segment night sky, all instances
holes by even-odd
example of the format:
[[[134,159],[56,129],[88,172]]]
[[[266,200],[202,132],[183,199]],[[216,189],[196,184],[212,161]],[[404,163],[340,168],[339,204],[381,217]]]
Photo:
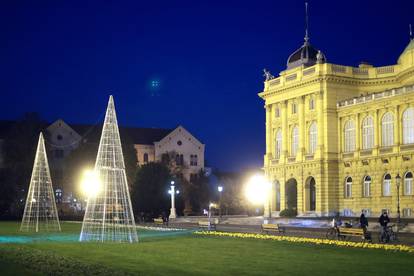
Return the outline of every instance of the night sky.
[[[287,57],[303,43],[304,30],[304,1],[298,1],[130,1],[0,1],[0,88],[1,98],[0,119],[15,119],[30,111],[37,111],[45,120],[52,121],[61,118],[70,123],[102,123],[109,93],[114,95],[120,125],[128,126],[172,128],[181,124],[205,144],[207,165],[224,170],[239,170],[249,167],[261,167],[265,148],[265,117],[262,100],[256,95],[263,87],[262,68],[269,68],[274,75],[285,69]],[[408,23],[414,23],[414,1],[310,1],[310,42],[325,53],[329,62],[355,66],[361,61],[367,61],[376,66],[394,64],[409,41]]]

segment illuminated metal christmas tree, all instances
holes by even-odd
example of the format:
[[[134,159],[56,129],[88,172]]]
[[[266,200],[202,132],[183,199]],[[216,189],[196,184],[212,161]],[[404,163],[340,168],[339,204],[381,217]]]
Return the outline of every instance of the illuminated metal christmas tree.
[[[124,162],[113,97],[110,96],[107,109],[94,170],[89,176],[89,182],[84,184],[89,186],[89,192],[85,214],[80,237],[80,241],[123,242],[137,242],[138,240],[127,181]]]
[[[56,205],[54,195],[47,157],[45,147],[43,135],[40,132],[34,164],[24,211],[20,230],[26,232],[61,231]]]

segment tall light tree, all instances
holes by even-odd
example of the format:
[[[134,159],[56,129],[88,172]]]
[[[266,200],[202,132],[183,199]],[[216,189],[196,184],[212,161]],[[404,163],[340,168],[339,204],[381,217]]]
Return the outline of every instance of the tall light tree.
[[[128,186],[122,149],[117,120],[113,97],[110,96],[107,108],[96,161],[93,176],[86,184],[90,184],[88,199],[80,237],[80,241],[121,242],[137,242],[138,239]]]
[[[26,232],[58,231],[61,230],[56,206],[52,184],[48,162],[45,147],[43,135],[40,132],[32,174],[31,178],[25,207],[20,230]]]

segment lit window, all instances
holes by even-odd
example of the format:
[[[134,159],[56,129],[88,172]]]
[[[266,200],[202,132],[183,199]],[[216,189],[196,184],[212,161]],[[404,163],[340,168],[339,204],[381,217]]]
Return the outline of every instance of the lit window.
[[[402,117],[403,131],[403,144],[409,144],[414,143],[414,107],[413,109],[412,107],[405,110]]]
[[[347,177],[345,183],[345,197],[347,198],[351,198],[352,196],[352,179],[351,177]]]
[[[394,125],[394,121],[393,114],[390,112],[388,112],[383,116],[382,121],[382,146],[386,147],[388,146],[392,146],[394,143],[394,131],[393,129]]]
[[[309,108],[310,110],[314,110],[315,106],[314,100],[312,97],[309,101]]]
[[[413,193],[413,174],[411,172],[407,172],[405,175],[404,180],[404,195],[412,195]]]
[[[373,118],[370,116],[369,116],[365,118],[362,123],[362,149],[369,149],[373,148],[374,142],[374,131]]]
[[[316,150],[317,146],[317,134],[318,136],[317,128],[317,124],[314,122],[313,122],[310,127],[309,130],[309,153],[313,154]]]
[[[280,129],[276,132],[276,137],[275,152],[275,156],[278,160],[280,158],[282,143],[282,132]]]
[[[363,192],[364,197],[370,197],[371,193],[371,178],[370,176],[366,176],[364,179]]]
[[[384,177],[383,182],[383,196],[391,196],[391,176],[390,174],[386,174]]]
[[[355,151],[355,124],[353,120],[349,120],[345,123],[344,130],[344,151],[346,152],[350,152]]]
[[[295,126],[292,131],[291,151],[291,156],[296,156],[297,152],[298,145],[299,141],[299,131],[297,126]]]

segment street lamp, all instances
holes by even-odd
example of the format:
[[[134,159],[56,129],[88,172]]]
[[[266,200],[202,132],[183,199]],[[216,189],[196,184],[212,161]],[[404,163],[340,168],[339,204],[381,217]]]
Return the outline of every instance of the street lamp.
[[[401,223],[400,208],[400,195],[399,191],[401,178],[399,174],[399,172],[396,177],[397,194],[397,224],[399,225]]]
[[[221,219],[222,215],[222,207],[221,209],[222,203],[222,198],[223,186],[218,186],[218,189],[217,187],[219,194],[219,216]]]
[[[168,192],[171,196],[171,207],[170,212],[169,219],[174,219],[178,216],[176,214],[175,201],[175,195],[178,194],[179,194],[179,190],[175,190],[175,183],[176,182],[172,181],[169,183],[171,184],[170,189]]]

